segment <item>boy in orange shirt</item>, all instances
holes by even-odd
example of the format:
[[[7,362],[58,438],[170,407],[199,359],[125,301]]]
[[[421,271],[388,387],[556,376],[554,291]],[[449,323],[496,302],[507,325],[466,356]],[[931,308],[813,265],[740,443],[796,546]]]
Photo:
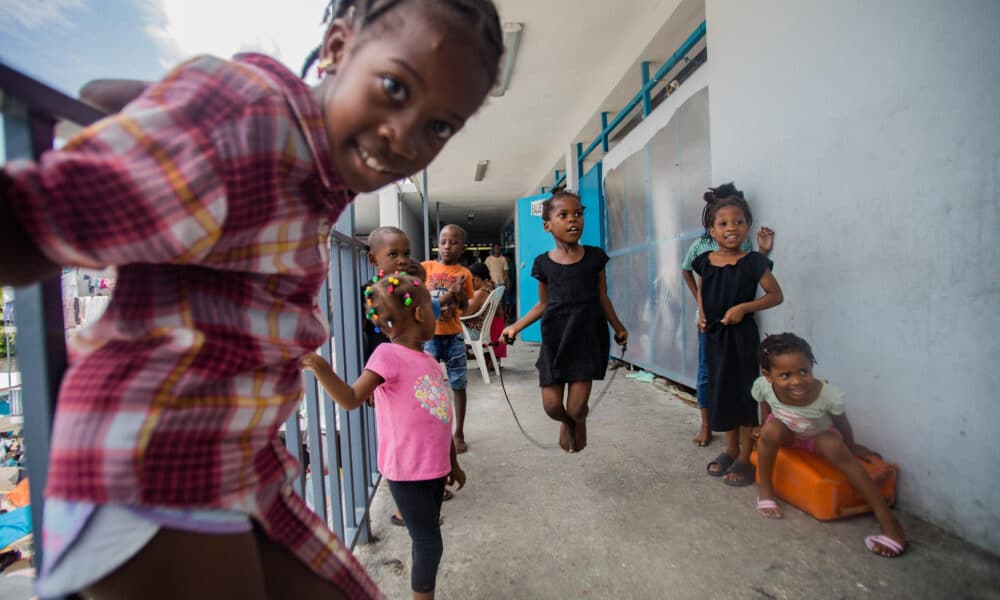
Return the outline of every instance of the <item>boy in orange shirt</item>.
[[[466,231],[457,225],[447,225],[439,232],[438,261],[424,261],[422,265],[427,273],[426,284],[433,298],[439,298],[455,287],[461,287],[462,292],[456,295],[453,302],[448,305],[442,305],[440,316],[437,320],[434,337],[425,343],[424,349],[438,361],[445,361],[449,386],[453,389],[456,427],[454,437],[456,452],[463,453],[468,449],[464,439],[464,425],[467,401],[467,371],[466,348],[459,318],[468,305],[468,299],[474,294],[471,272],[457,262],[466,248]]]

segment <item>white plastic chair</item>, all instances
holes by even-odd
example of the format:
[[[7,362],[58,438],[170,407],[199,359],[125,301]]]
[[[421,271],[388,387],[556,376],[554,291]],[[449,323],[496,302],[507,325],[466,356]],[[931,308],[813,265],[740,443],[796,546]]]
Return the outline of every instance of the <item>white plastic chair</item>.
[[[499,362],[494,353],[490,338],[490,328],[497,309],[501,302],[505,286],[496,287],[489,295],[486,300],[477,312],[460,318],[465,343],[471,347],[485,383],[490,385],[490,377],[486,366],[484,348],[488,351],[493,363],[497,376],[500,376]],[[466,322],[476,317],[483,317],[482,327],[479,331],[469,329]]]

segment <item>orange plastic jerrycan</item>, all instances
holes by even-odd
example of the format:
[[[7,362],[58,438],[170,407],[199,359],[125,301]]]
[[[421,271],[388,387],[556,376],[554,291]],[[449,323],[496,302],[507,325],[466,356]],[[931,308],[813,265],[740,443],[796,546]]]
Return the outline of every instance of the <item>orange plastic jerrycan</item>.
[[[871,507],[860,497],[847,480],[844,474],[823,457],[802,449],[780,448],[777,454],[773,477],[774,492],[777,497],[820,520],[832,520],[872,512]],[[897,465],[889,463],[871,454],[861,464],[874,481],[889,506],[895,505],[895,496]],[[757,450],[751,453],[751,462],[757,466]],[[759,484],[759,471],[756,478]]]

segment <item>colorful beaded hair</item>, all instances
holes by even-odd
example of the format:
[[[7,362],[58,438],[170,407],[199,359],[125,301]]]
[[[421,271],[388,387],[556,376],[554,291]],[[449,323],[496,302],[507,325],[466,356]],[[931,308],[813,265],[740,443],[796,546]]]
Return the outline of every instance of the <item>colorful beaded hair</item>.
[[[402,282],[398,276],[407,276],[406,271],[401,271],[387,277],[384,270],[380,270],[372,279],[370,283],[365,289],[364,294],[366,301],[365,317],[375,324],[375,330],[377,333],[381,331],[378,324],[379,316],[377,308],[373,299],[373,287],[381,281],[386,281],[385,290],[389,295],[395,295],[396,289]],[[400,298],[401,304],[406,307],[412,306],[413,301],[412,295],[408,292],[404,292]],[[410,281],[411,285],[416,286],[420,286],[421,282],[419,278],[413,277]],[[391,328],[391,321],[389,325]]]

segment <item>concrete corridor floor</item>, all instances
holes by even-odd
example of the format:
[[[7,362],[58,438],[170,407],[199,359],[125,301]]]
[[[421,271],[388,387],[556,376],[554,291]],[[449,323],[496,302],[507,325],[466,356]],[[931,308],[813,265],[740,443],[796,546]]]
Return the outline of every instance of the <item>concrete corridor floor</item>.
[[[485,386],[474,362],[470,362],[469,407],[465,432],[470,450],[459,458],[469,482],[443,508],[444,553],[437,579],[438,599],[516,598],[523,599],[620,598],[680,599],[893,598],[1000,599],[1000,558],[904,512],[896,511],[909,534],[910,546],[904,557],[885,559],[866,551],[862,538],[879,530],[871,515],[823,523],[781,502],[786,518],[777,521],[760,518],[754,510],[756,487],[732,488],[705,474],[705,464],[722,450],[719,437],[706,449],[690,443],[698,424],[697,410],[650,384],[630,380],[620,371],[588,420],[588,447],[578,455],[533,447],[519,432],[497,381]],[[390,525],[393,503],[386,485],[380,485],[372,507],[373,543],[359,545],[354,552],[391,599],[409,598],[410,541],[404,528]],[[538,346],[518,342],[504,362],[503,379],[524,429],[543,443],[554,446],[559,427],[542,412],[534,363]],[[605,382],[595,382],[591,405],[597,400]]]

